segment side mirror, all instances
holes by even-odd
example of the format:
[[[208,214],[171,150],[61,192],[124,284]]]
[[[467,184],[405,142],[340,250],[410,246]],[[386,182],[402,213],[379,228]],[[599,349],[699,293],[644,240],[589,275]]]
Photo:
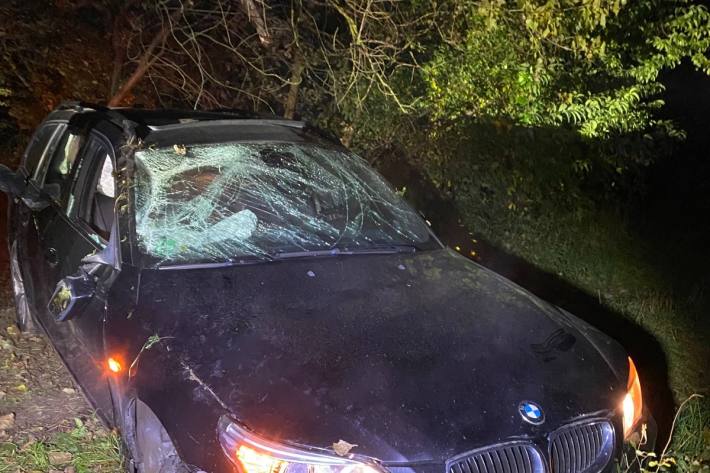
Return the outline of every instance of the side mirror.
[[[25,193],[21,197],[24,203],[33,210],[38,211],[43,210],[51,205],[52,201],[55,201],[59,199],[61,191],[59,184],[47,184],[39,193],[30,186],[27,187]]]
[[[68,276],[59,281],[53,294],[47,306],[49,311],[57,322],[66,321],[81,314],[86,308],[94,295],[96,287],[93,276],[83,271],[77,276]]]
[[[6,166],[0,164],[0,191],[12,196],[21,198],[26,205],[33,210],[43,210],[49,206],[53,200],[58,200],[61,193],[61,187],[57,184],[47,184],[44,189],[38,191],[31,186],[28,186],[23,175],[10,169]]]
[[[1,191],[9,195],[18,196],[23,194],[26,189],[26,184],[23,176],[17,172],[13,171],[8,167],[0,164],[0,191]]]
[[[43,191],[50,200],[56,201],[60,199],[61,193],[61,186],[57,183],[45,183],[44,188],[43,186]]]

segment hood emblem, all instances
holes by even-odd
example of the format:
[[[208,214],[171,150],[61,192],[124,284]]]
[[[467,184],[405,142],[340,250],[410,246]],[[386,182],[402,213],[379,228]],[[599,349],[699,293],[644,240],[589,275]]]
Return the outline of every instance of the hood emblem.
[[[529,401],[524,401],[519,404],[518,410],[523,420],[531,424],[535,425],[539,425],[545,422],[545,418],[544,413],[539,405],[533,402]]]

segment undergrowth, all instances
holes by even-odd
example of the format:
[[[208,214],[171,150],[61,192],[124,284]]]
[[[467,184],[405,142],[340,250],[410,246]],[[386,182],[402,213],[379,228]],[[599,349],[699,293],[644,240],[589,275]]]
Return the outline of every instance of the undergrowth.
[[[113,473],[122,471],[120,451],[120,441],[116,433],[95,433],[88,430],[80,420],[76,419],[76,425],[71,431],[56,433],[46,440],[31,440],[22,445],[10,442],[0,442],[0,472],[4,472],[67,471],[73,471],[77,473]]]
[[[635,450],[630,461],[624,461],[623,465],[618,468],[618,473],[628,473],[638,471],[643,473],[680,472],[705,472],[710,471],[710,431],[703,423],[703,413],[699,403],[694,401],[702,401],[704,397],[694,393],[681,404],[673,420],[673,433],[659,454],[652,451]],[[683,418],[684,422],[678,423]],[[707,424],[707,416],[704,423]]]

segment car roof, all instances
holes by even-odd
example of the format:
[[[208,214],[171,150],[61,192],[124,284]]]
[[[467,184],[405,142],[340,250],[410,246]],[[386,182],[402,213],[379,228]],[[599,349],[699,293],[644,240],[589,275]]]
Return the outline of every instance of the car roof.
[[[109,107],[81,102],[65,102],[58,107],[47,117],[47,121],[107,121],[122,129],[129,123],[146,145],[169,146],[176,144],[220,143],[218,142],[257,140],[327,142],[332,145],[341,145],[339,139],[333,135],[301,121],[289,120],[273,115],[238,110],[224,109],[203,111],[199,110],[129,108]]]

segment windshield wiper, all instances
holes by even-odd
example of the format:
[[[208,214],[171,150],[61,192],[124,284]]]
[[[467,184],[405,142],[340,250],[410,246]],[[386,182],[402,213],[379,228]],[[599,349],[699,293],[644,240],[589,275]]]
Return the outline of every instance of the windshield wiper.
[[[363,248],[356,248],[352,249],[348,248],[336,248],[325,250],[310,250],[286,252],[276,252],[271,255],[274,259],[288,259],[295,258],[318,257],[348,255],[366,255],[404,253],[413,253],[417,251],[416,245],[380,245]]]
[[[292,259],[314,257],[325,257],[347,255],[376,255],[400,253],[415,253],[419,248],[414,245],[375,245],[370,247],[358,248],[336,248],[325,250],[281,251],[270,254],[248,255],[234,257],[228,260],[162,264],[158,264],[157,269],[164,270],[199,269],[225,267],[257,264],[285,259]]]
[[[192,262],[186,263],[160,264],[156,267],[162,270],[197,269],[214,268],[237,266],[257,264],[274,261],[272,256],[265,254],[260,255],[249,255],[232,258],[228,260],[220,261]]]
[[[348,251],[353,254],[380,254],[403,253],[414,253],[420,249],[415,245],[394,244],[392,245],[376,245],[368,247],[362,248],[356,248]]]

